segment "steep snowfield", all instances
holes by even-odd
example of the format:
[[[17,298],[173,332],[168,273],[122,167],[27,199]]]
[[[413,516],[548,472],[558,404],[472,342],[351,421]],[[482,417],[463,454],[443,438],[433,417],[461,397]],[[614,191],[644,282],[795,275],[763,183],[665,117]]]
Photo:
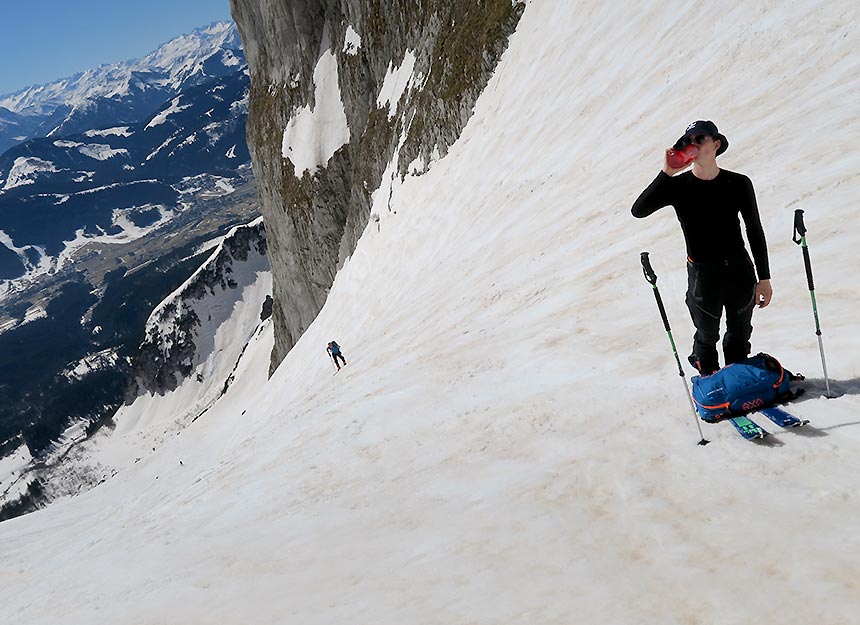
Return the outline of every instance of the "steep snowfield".
[[[267,370],[266,354],[272,349],[272,331],[270,322],[259,323],[260,305],[271,290],[271,273],[257,269],[255,279],[246,282],[239,301],[230,301],[228,291],[209,301],[223,318],[211,332],[211,344],[202,346],[195,358],[195,372],[181,384],[176,391],[162,395],[141,394],[131,405],[122,407],[115,417],[116,427],[113,431],[101,432],[77,455],[81,463],[97,465],[107,472],[122,470],[137,462],[184,432],[187,427],[200,419],[207,419],[207,412],[224,392],[226,382],[231,373],[240,379],[247,370],[252,372],[244,378],[244,385],[259,385],[265,378]],[[228,411],[236,392],[232,380],[225,396]],[[241,390],[243,383],[234,383]],[[229,306],[233,311],[221,310]]]
[[[268,259],[252,245],[244,261],[234,258],[221,241],[201,268],[154,310],[146,324],[146,340],[161,346],[163,359],[171,358],[172,341],[179,335],[194,346],[194,352],[186,357],[193,371],[174,392],[158,395],[142,392],[130,405],[121,407],[114,418],[115,428],[105,429],[75,452],[72,464],[98,467],[106,475],[125,468],[145,457],[200,418],[227,392],[255,358],[250,355],[258,350],[262,355],[256,357],[262,362],[272,347],[272,330],[268,321],[261,323],[260,314],[263,302],[272,290]],[[267,370],[265,363],[248,378],[256,384],[265,379]],[[200,321],[181,331],[177,328],[190,311]],[[261,217],[246,226],[234,227],[225,237],[228,241],[240,230],[259,225]],[[215,268],[221,255],[221,271]],[[227,287],[228,280],[235,286]]]
[[[791,624],[860,622],[860,489],[860,356],[855,269],[860,263],[860,234],[857,227],[860,43],[854,3],[711,3],[531,2],[463,137],[425,174],[394,185],[390,205],[368,229],[338,277],[322,313],[266,384],[267,342],[246,351],[247,364],[228,395],[182,433],[93,491],[0,526],[0,617],[13,623],[382,623]],[[765,445],[746,443],[726,424],[705,427],[712,444],[700,447],[650,289],[641,276],[639,251],[650,250],[675,335],[685,354],[692,330],[684,304],[684,245],[671,208],[640,222],[629,215],[630,204],[659,169],[663,149],[695,118],[713,119],[732,143],[720,164],[752,176],[770,246],[775,302],[755,315],[754,349],[770,351],[813,378],[795,412],[813,421],[807,430],[776,432]],[[826,400],[800,250],[789,239],[794,208],[805,212],[830,375],[841,398]],[[337,375],[323,348],[335,338],[350,364]]]
[[[226,235],[212,242],[215,248],[208,259],[189,279],[154,310],[146,325],[143,361],[156,357],[159,363],[149,362],[166,376],[174,374],[179,368],[170,369],[165,361],[182,360],[190,367],[191,373],[174,392],[160,395],[142,392],[130,405],[121,407],[111,422],[88,439],[85,422],[74,422],[43,458],[34,463],[26,446],[0,461],[0,508],[21,499],[31,481],[38,478],[42,493],[50,500],[82,492],[149,456],[205,414],[217,400],[227,393],[253,360],[251,354],[259,350],[260,367],[249,378],[255,385],[266,379],[267,355],[274,343],[269,321],[260,322],[262,304],[272,290],[269,266],[262,237],[262,217],[249,224],[232,228]],[[118,357],[115,349],[108,349],[69,364],[63,375],[71,380],[85,377],[113,364]],[[181,336],[189,350],[179,354],[172,352],[172,343]],[[37,306],[26,312],[25,322],[47,314]],[[150,370],[150,383],[155,372]]]
[[[18,499],[25,493],[33,478],[26,470],[32,458],[27,445],[21,445],[11,453],[0,458],[0,501],[13,501]]]

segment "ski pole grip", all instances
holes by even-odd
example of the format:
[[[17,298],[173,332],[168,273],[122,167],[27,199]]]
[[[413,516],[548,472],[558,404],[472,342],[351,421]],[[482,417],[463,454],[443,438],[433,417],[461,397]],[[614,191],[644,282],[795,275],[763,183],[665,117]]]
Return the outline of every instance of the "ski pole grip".
[[[657,278],[656,274],[651,266],[649,256],[649,252],[641,252],[640,257],[643,269],[644,276],[649,283],[655,286],[657,282]]]
[[[803,218],[803,209],[796,209],[794,217],[794,231],[792,239],[795,243],[800,244],[801,242],[801,237],[805,236],[807,230],[806,230]]]
[[[804,262],[808,285],[810,292],[814,291],[813,277],[810,258],[808,247],[803,246],[802,250],[803,254]]]

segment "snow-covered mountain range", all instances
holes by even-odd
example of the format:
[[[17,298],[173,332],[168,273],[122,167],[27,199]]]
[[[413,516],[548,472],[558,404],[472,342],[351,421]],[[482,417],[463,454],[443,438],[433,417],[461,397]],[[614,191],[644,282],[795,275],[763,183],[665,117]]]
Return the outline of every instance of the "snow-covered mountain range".
[[[29,139],[0,154],[0,297],[15,285],[2,285],[3,280],[34,277],[61,269],[78,247],[94,240],[121,242],[135,238],[180,213],[195,185],[186,182],[199,175],[232,178],[249,160],[245,137],[249,80],[234,24],[219,23],[169,42],[141,60],[105,66],[46,86],[33,87],[1,100],[17,111],[6,114],[10,125],[41,115],[65,118],[42,137]]]
[[[169,42],[142,60],[105,66],[66,80],[25,90],[4,99],[5,108],[0,109],[0,127],[14,134],[42,119],[41,125],[0,155],[0,444],[23,431],[36,455],[70,423],[98,421],[115,410],[126,394],[133,359],[142,339],[145,321],[152,308],[193,273],[203,260],[200,249],[238,223],[245,223],[258,215],[246,136],[249,78],[234,24],[215,24]]]
[[[182,212],[194,190],[193,178],[202,175],[232,179],[249,160],[245,139],[248,79],[243,70],[182,91],[142,121],[120,126],[87,130],[82,133],[30,140],[5,152],[0,158],[0,245],[19,256],[0,263],[0,279],[32,279],[46,272],[62,269],[76,250],[89,242],[131,241]]]
[[[141,59],[105,65],[43,85],[36,85],[0,97],[0,120],[4,109],[18,115],[17,121],[8,128],[0,121],[0,153],[23,137],[42,136],[53,137],[81,132],[88,129],[139,121],[152,112],[171,96],[186,89],[232,73],[244,66],[245,62],[235,25],[227,22],[218,22],[173,39]]]

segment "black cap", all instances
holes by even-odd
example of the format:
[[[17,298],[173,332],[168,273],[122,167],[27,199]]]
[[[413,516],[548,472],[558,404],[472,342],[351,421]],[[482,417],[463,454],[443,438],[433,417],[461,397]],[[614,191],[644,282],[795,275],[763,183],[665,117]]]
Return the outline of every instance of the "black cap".
[[[707,135],[720,140],[721,144],[715,155],[719,156],[727,150],[729,143],[725,136],[719,132],[716,125],[711,120],[698,120],[687,126],[684,134],[678,140],[673,147],[676,149],[681,149],[690,143],[690,138],[697,135]]]

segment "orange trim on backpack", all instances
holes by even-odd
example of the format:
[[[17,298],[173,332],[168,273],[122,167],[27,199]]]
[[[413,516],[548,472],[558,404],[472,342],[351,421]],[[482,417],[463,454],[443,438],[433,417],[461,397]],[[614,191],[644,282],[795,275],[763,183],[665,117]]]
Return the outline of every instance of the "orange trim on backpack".
[[[779,387],[782,383],[785,376],[785,368],[780,365],[780,370],[781,368],[780,376],[778,380],[774,385],[775,389]]]
[[[725,409],[729,409],[730,405],[730,401],[723,404],[719,404],[711,406],[704,405],[699,402],[694,398],[693,399],[696,404],[704,409],[710,410],[721,409],[719,408]]]

